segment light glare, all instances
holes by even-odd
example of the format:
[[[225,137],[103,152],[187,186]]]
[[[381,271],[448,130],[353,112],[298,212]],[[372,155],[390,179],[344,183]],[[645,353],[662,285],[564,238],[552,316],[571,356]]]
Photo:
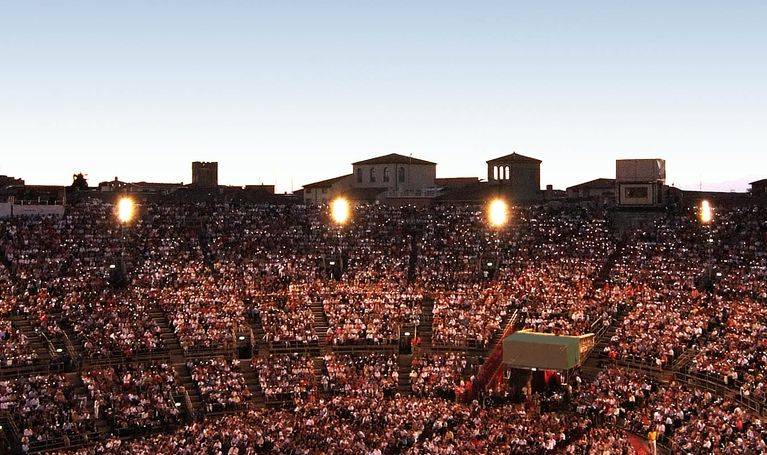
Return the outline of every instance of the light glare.
[[[336,224],[342,225],[346,224],[350,217],[351,210],[349,201],[342,197],[340,197],[333,200],[330,205],[331,217]]]
[[[508,204],[502,199],[495,199],[488,205],[488,220],[491,226],[496,227],[502,227],[507,224],[509,216],[509,211]]]
[[[134,209],[135,205],[132,199],[128,197],[124,197],[119,200],[118,204],[117,211],[118,218],[121,223],[127,223],[131,221],[133,217],[134,213]]]
[[[700,219],[703,224],[709,224],[713,219],[713,210],[709,201],[704,199],[701,203],[700,212]]]

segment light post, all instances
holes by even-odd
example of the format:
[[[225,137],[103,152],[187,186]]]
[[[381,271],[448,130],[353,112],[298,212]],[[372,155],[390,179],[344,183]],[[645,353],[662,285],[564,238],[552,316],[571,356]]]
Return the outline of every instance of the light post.
[[[708,200],[702,200],[699,211],[699,219],[702,225],[706,227],[707,231],[707,263],[706,276],[707,274],[708,285],[712,285],[713,273],[713,239],[711,230],[711,226],[714,217],[713,208]]]
[[[135,203],[132,198],[125,196],[118,201],[117,208],[117,216],[121,229],[121,242],[120,271],[124,279],[126,273],[125,258],[125,230],[127,225],[133,220],[135,212]]]
[[[342,242],[342,235],[344,226],[348,223],[351,218],[351,204],[345,197],[339,196],[332,200],[330,204],[330,211],[331,219],[338,229],[337,233],[339,262],[341,273],[344,271],[344,266]]]
[[[508,203],[502,198],[498,197],[488,202],[486,206],[486,214],[487,222],[492,232],[492,237],[495,244],[495,256],[493,265],[496,272],[500,267],[500,251],[501,251],[499,234],[508,224],[510,216],[509,212],[510,212]]]

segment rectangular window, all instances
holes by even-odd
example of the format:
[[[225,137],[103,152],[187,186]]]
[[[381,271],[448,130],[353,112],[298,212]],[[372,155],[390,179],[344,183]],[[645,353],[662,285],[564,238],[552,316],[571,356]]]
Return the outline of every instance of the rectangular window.
[[[644,199],[648,197],[648,187],[625,187],[624,190],[625,197],[629,199]]]

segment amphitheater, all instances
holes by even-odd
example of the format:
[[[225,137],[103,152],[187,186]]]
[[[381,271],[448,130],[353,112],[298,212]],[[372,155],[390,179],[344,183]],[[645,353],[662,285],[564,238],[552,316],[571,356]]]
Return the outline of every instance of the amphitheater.
[[[616,238],[605,209],[576,205],[510,207],[508,225],[489,226],[483,205],[439,205],[422,208],[359,203],[344,226],[334,222],[325,206],[230,203],[138,203],[134,217],[120,221],[112,203],[86,199],[70,205],[62,217],[17,217],[0,220],[0,413],[4,449],[12,453],[346,454],[665,453],[767,453],[767,430],[761,420],[765,408],[767,359],[767,210],[759,205],[716,209],[711,222],[701,222],[699,207],[683,207],[665,214],[652,224]],[[594,334],[593,343],[573,369],[550,371],[513,368],[503,361],[503,339],[522,330],[565,336]]]

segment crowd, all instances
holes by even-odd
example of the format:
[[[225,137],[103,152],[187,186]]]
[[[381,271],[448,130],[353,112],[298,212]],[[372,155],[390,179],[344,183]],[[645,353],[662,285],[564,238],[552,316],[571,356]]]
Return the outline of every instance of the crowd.
[[[630,441],[631,436],[626,433],[607,428],[591,428],[578,439],[574,441],[566,447],[565,453],[574,455],[578,454],[591,455],[637,455],[644,452],[640,452]]]
[[[265,333],[264,341],[269,344],[288,347],[293,344],[303,346],[317,343],[319,338],[314,329],[315,322],[311,307],[311,299],[308,293],[300,294],[292,292],[284,295],[270,295],[258,297],[256,303],[250,310],[251,317],[258,315]]]
[[[730,383],[747,382],[746,391],[761,395],[760,386],[763,370],[759,364],[759,328],[764,321],[760,316],[760,308],[765,299],[764,280],[767,276],[767,254],[764,249],[767,227],[762,208],[736,208],[716,212],[714,224],[704,225],[698,221],[696,211],[692,210],[660,220],[651,228],[634,232],[625,242],[625,249],[612,268],[609,279],[610,299],[621,303],[630,310],[619,325],[606,353],[613,358],[649,364],[657,368],[672,368],[683,352],[700,352],[692,365],[693,370],[710,374]]]
[[[245,309],[241,294],[234,280],[225,275],[215,276],[202,261],[194,261],[177,267],[171,283],[152,290],[152,296],[165,311],[184,349],[209,349],[216,348],[231,349],[236,345],[239,334],[246,333],[250,330],[245,318]]]
[[[477,283],[452,292],[441,293],[435,298],[432,341],[436,344],[440,344],[460,346],[474,346],[482,348],[487,348],[494,334],[501,330],[502,323],[510,311],[510,303],[504,294],[503,286],[499,284],[491,287],[483,286]]]
[[[63,375],[41,375],[0,382],[0,410],[11,415],[19,428],[22,448],[25,451],[63,444],[67,441],[73,442],[77,439],[87,439],[89,434],[95,431],[91,403],[86,396],[78,394]]]
[[[245,380],[239,369],[239,360],[230,361],[220,358],[189,361],[187,365],[191,372],[191,376],[198,388],[207,413],[238,409],[244,406],[252,396],[251,392],[247,387]]]
[[[466,384],[472,382],[477,372],[476,362],[459,352],[425,354],[413,359],[410,381],[413,394],[417,396],[435,396],[453,400],[460,395],[459,391],[466,388]]]
[[[335,345],[356,344],[370,344],[374,345],[395,344],[399,340],[401,327],[406,324],[418,325],[422,299],[421,295],[407,290],[401,291],[381,290],[379,286],[372,287],[368,286],[329,285],[327,289],[320,290],[317,298],[321,299],[325,313],[330,324],[329,340]]]
[[[149,313],[150,305],[142,295],[129,289],[114,291],[107,287],[97,292],[71,292],[66,295],[61,305],[62,312],[70,322],[73,332],[82,343],[85,353],[91,358],[98,357],[121,356],[131,358],[137,354],[153,352],[164,348],[159,326]]]
[[[7,366],[30,364],[36,360],[38,356],[26,335],[14,326],[12,322],[7,320],[0,320],[0,365]]]
[[[762,402],[767,401],[767,385],[764,378],[767,373],[767,309],[764,305],[764,301],[759,302],[745,296],[741,301],[720,301],[716,303],[726,309],[726,320],[710,330],[706,342],[702,344],[697,354],[692,360],[689,366],[691,372],[707,375],[729,386],[739,389],[742,395]]]
[[[694,454],[723,453],[763,453],[767,448],[767,429],[763,425],[759,416],[747,410],[733,400],[708,390],[690,386],[679,382],[660,382],[639,372],[617,368],[609,368],[598,374],[596,378],[581,387],[575,401],[576,412],[612,427],[624,427],[640,435],[655,434],[657,438],[675,451]]]
[[[253,367],[257,372],[260,386],[267,401],[288,401],[293,399],[306,397],[315,387],[315,369],[312,357],[302,354],[293,353],[281,355],[269,355],[265,357],[253,357]]]
[[[358,395],[374,397],[386,396],[391,397],[396,391],[398,384],[398,363],[396,354],[375,353],[359,354],[347,354],[335,353],[324,356],[325,370],[321,377],[321,388],[327,393],[335,395]]]
[[[603,352],[613,360],[635,362],[665,370],[676,368],[720,382],[740,396],[765,401],[765,304],[767,300],[767,220],[764,209],[752,207],[718,210],[712,225],[701,225],[693,210],[670,214],[618,242],[610,235],[606,214],[598,209],[563,206],[512,208],[510,226],[493,230],[484,223],[482,207],[442,205],[426,208],[360,204],[347,227],[329,221],[325,208],[236,202],[226,203],[142,204],[136,220],[124,229],[114,220],[113,205],[91,200],[68,206],[66,216],[0,219],[0,333],[0,360],[5,367],[34,361],[36,355],[25,336],[6,317],[19,314],[57,346],[71,342],[87,361],[119,358],[125,365],[85,369],[81,375],[90,395],[72,405],[65,386],[63,407],[107,421],[114,429],[156,428],[180,423],[182,391],[169,364],[133,363],[141,354],[167,351],[161,327],[167,322],[184,350],[229,350],[250,334],[251,322],[264,328],[263,347],[300,348],[327,340],[332,347],[395,345],[403,332],[424,322],[424,302],[434,300],[431,344],[452,350],[488,349],[514,313],[517,326],[548,333],[577,335],[612,326],[616,329]],[[413,362],[410,382],[415,399],[396,396],[399,361],[390,354],[255,355],[252,362],[267,402],[299,400],[293,411],[256,410],[229,420],[228,436],[216,435],[218,421],[184,428],[176,434],[135,443],[136,453],[164,443],[192,451],[200,447],[259,447],[264,450],[287,451],[316,446],[331,451],[438,453],[563,450],[569,453],[633,450],[612,426],[624,425],[641,436],[654,430],[682,450],[726,450],[740,445],[756,452],[764,450],[761,422],[735,403],[681,384],[661,384],[615,368],[580,387],[571,412],[509,405],[487,408],[449,403],[450,398],[473,382],[477,361],[458,352],[434,354],[427,350]],[[209,357],[188,364],[207,411],[240,408],[251,394],[236,364]],[[126,286],[113,286],[109,267],[124,259],[130,275]],[[35,438],[44,431],[32,412],[25,417]],[[328,332],[316,332],[315,311],[327,316]],[[93,450],[125,449],[127,443],[110,442]],[[330,277],[331,262],[343,264],[343,274]],[[261,417],[266,422],[247,430],[244,422]],[[330,399],[319,406],[314,391]],[[54,418],[54,429],[66,424],[66,419]],[[3,395],[15,396],[11,385]]]
[[[177,384],[175,371],[169,364],[153,362],[142,364],[126,364],[92,369],[82,373],[82,379],[94,403],[94,418],[102,417],[110,423],[111,427],[118,431],[123,430],[152,429],[178,424],[182,416],[182,388]]]
[[[106,454],[127,452],[143,455],[154,453],[278,453],[379,454],[400,453],[413,455],[470,453],[483,454],[510,453],[637,454],[624,431],[617,429],[595,426],[588,418],[564,413],[543,413],[533,407],[512,405],[495,408],[483,408],[477,405],[457,404],[441,400],[418,398],[375,399],[359,397],[336,397],[331,399],[297,403],[294,409],[254,409],[245,414],[224,417],[190,425],[171,435],[158,435],[129,442],[113,439],[91,448],[80,450],[84,454]]]
[[[579,414],[585,414],[596,420],[604,420],[613,425],[617,424],[618,420],[626,418],[626,412],[640,407],[651,394],[657,390],[655,383],[641,373],[630,370],[611,367],[599,373],[593,380],[586,383],[581,383],[574,406]]]

